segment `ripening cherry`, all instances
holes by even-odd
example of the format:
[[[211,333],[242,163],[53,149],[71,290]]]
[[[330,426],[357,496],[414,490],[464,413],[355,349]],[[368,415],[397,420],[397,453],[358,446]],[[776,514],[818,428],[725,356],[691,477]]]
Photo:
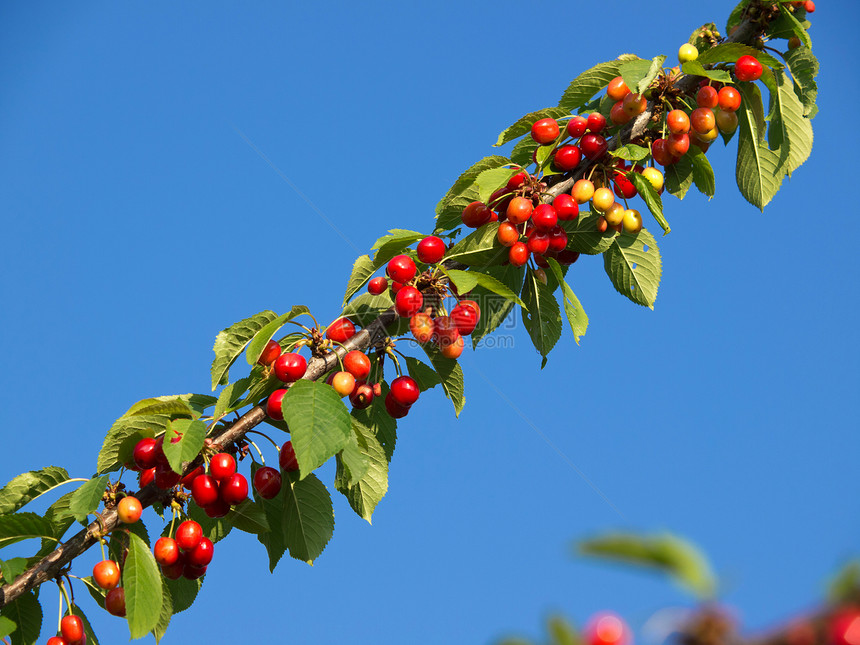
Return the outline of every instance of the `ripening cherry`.
[[[606,92],[609,97],[615,101],[620,101],[631,92],[621,76],[617,76],[610,81],[607,87],[607,91]]]
[[[690,139],[688,134],[670,134],[665,141],[669,152],[676,157],[680,157],[686,154],[689,149],[690,143]]]
[[[549,204],[539,204],[534,210],[532,214],[532,222],[537,229],[544,232],[551,230],[557,224],[558,216],[553,206]]]
[[[559,169],[566,172],[572,170],[577,167],[581,160],[582,156],[580,148],[574,145],[566,145],[559,148],[554,154],[554,163]]]
[[[568,236],[566,232],[562,227],[557,225],[549,231],[549,252],[553,253],[557,253],[566,248],[568,241]]]
[[[606,232],[608,228],[608,223],[603,215],[597,218],[596,227],[596,231],[601,234]]]
[[[465,226],[472,228],[477,228],[491,221],[493,216],[493,212],[485,203],[478,201],[474,201],[467,205],[462,212],[461,220]]]
[[[804,8],[807,13],[814,13],[815,11],[815,4],[813,0],[806,0],[803,4]]]
[[[696,133],[703,134],[711,131],[716,125],[714,112],[709,108],[698,108],[690,114],[690,121],[692,128]]]
[[[502,222],[499,226],[497,233],[497,239],[502,246],[509,247],[513,246],[519,239],[519,233],[515,226],[508,222]]]
[[[590,160],[594,160],[599,158],[605,154],[608,148],[608,145],[604,137],[593,132],[589,132],[582,136],[580,143],[580,147],[583,154]]]
[[[425,313],[415,313],[410,319],[410,329],[416,341],[422,344],[430,341],[434,331],[434,323],[431,317]]]
[[[286,389],[277,389],[268,398],[266,404],[266,415],[275,420],[283,420],[282,400],[287,391]]]
[[[555,119],[549,118],[545,118],[537,121],[532,125],[531,132],[532,138],[541,145],[545,145],[554,142],[558,137],[560,132],[558,123]]]
[[[355,325],[347,318],[339,318],[329,325],[325,334],[326,338],[335,342],[343,343],[356,334]]]
[[[444,357],[451,359],[457,359],[462,354],[464,347],[464,342],[463,337],[458,335],[454,341],[445,343],[440,346],[440,351]]]
[[[254,472],[253,482],[254,488],[263,499],[271,499],[278,495],[282,486],[282,479],[278,470],[268,466],[263,466]]]
[[[187,552],[195,548],[203,537],[202,527],[196,521],[190,520],[185,520],[178,527],[174,538],[179,548],[183,551]]]
[[[141,502],[135,497],[129,495],[121,499],[117,506],[117,514],[120,521],[125,524],[132,524],[138,522],[141,516],[143,508]]]
[[[579,207],[576,201],[570,194],[562,193],[555,198],[552,204],[557,214],[558,220],[565,221],[575,220],[579,214]]]
[[[531,200],[521,197],[514,197],[508,206],[506,212],[507,220],[515,225],[520,224],[526,221],[531,217],[534,207]]]
[[[625,231],[631,233],[637,233],[642,230],[643,224],[641,214],[637,209],[626,209],[623,213],[623,219],[622,224]]]
[[[394,257],[389,261],[386,270],[388,276],[393,280],[402,283],[406,283],[412,280],[416,276],[417,268],[411,257],[402,254]]]
[[[706,85],[699,89],[696,96],[697,106],[704,108],[715,108],[718,104],[718,93],[716,89],[710,85]]]
[[[295,471],[299,469],[294,449],[291,441],[287,441],[282,447],[279,454],[279,464],[281,469],[288,472]]]
[[[740,93],[736,88],[729,86],[724,86],[718,93],[718,105],[721,110],[729,112],[734,112],[741,106],[741,97]]]
[[[404,317],[409,317],[421,310],[423,303],[423,295],[418,289],[412,286],[405,286],[396,294],[395,301],[395,309],[399,316]]]
[[[602,114],[595,112],[588,115],[587,120],[587,130],[595,134],[599,134],[606,127],[606,119]]]
[[[530,253],[525,243],[521,242],[518,242],[509,248],[509,261],[511,265],[518,267],[525,265],[528,260]]]
[[[546,253],[549,247],[549,235],[539,229],[533,228],[527,235],[527,239],[526,246],[531,253],[540,254]]]
[[[204,474],[199,476],[192,482],[191,491],[192,497],[197,505],[202,508],[214,503],[219,497],[218,480],[213,476]]]
[[[592,198],[592,204],[594,209],[601,212],[605,212],[615,201],[615,197],[612,191],[604,186],[596,190]]]
[[[711,143],[719,136],[719,132],[716,126],[714,126],[708,132],[702,133],[694,132],[694,141],[707,144]]]
[[[731,111],[717,110],[715,114],[716,125],[722,134],[732,134],[738,126],[738,117],[736,112]]]
[[[622,125],[630,121],[632,117],[624,108],[623,101],[619,101],[614,104],[610,110],[610,121],[615,125]]]
[[[388,288],[388,280],[384,277],[380,276],[371,279],[368,283],[367,288],[368,292],[372,295],[379,295],[385,292]]]
[[[451,310],[450,317],[456,326],[461,335],[470,335],[474,330],[478,321],[478,313],[473,307],[466,305],[459,304]]]
[[[115,616],[122,617],[126,616],[125,597],[125,593],[123,587],[116,587],[106,593],[105,600],[105,609],[111,614]]]
[[[105,590],[110,590],[117,586],[120,580],[120,569],[116,562],[109,560],[104,560],[97,563],[94,567],[92,577],[94,582],[101,588]]]
[[[157,540],[153,548],[153,554],[157,563],[162,566],[173,566],[180,558],[180,550],[175,540],[171,537],[163,536]]]
[[[595,191],[594,183],[587,179],[581,179],[576,181],[571,191],[571,194],[575,201],[580,205],[584,204],[591,200]]]
[[[213,478],[220,482],[232,476],[236,471],[236,462],[234,457],[228,453],[218,453],[211,458],[209,465],[210,473]]]
[[[828,626],[829,638],[829,645],[860,645],[860,609],[854,608],[846,608],[839,611],[833,615]]]
[[[577,139],[583,135],[588,128],[588,122],[586,118],[581,116],[573,116],[568,122],[566,127],[568,135],[575,139]]]
[[[634,117],[644,112],[647,108],[647,99],[641,94],[630,93],[623,98],[623,109],[630,117]]]
[[[586,641],[587,645],[627,645],[631,639],[630,629],[622,619],[614,613],[606,612],[595,616],[590,620],[586,627]]]
[[[756,58],[750,55],[743,55],[737,59],[735,66],[735,75],[738,80],[744,82],[750,82],[758,80],[761,76],[763,71],[763,66]]]
[[[422,262],[428,264],[434,264],[440,261],[444,256],[446,250],[446,246],[444,242],[441,238],[434,236],[428,236],[421,240],[418,244],[416,248],[418,259]]]
[[[623,221],[623,216],[625,209],[623,205],[617,202],[614,202],[604,213],[604,217],[607,223],[611,226],[619,226]]]
[[[351,394],[355,387],[356,379],[352,374],[346,371],[338,371],[333,373],[328,382],[342,398]]]
[[[278,342],[270,339],[258,359],[258,364],[265,366],[270,366],[281,354],[281,348]]]
[[[678,161],[678,157],[675,156],[668,147],[668,143],[666,139],[657,139],[652,144],[651,150],[654,161],[659,164],[665,166],[672,164]]]
[[[669,132],[673,134],[681,134],[688,133],[690,129],[690,119],[688,116],[683,110],[676,109],[669,112],[666,117],[666,122]]]
[[[642,174],[651,184],[658,193],[663,190],[664,182],[664,176],[658,169],[651,167],[643,169]]]
[[[352,350],[343,357],[344,369],[351,374],[358,380],[362,380],[367,378],[371,369],[371,363],[367,355],[359,350]]]

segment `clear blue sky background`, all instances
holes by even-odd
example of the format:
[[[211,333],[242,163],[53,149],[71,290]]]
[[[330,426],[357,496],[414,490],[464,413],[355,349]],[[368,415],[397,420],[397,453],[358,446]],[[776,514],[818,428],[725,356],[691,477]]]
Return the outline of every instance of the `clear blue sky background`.
[[[431,231],[434,204],[462,170],[487,153],[498,132],[524,113],[553,104],[579,71],[625,52],[672,56],[695,27],[714,18],[722,28],[733,3],[626,2],[336,3],[18,3],[0,7],[0,210],[3,250],[0,262],[0,340],[4,405],[2,479],[53,463],[90,477],[104,432],[131,403],[147,396],[208,390],[212,342],[218,330],[257,311],[306,304],[324,320],[335,316],[353,260],[390,227]],[[299,643],[484,643],[513,632],[538,635],[547,612],[558,609],[580,622],[601,608],[619,610],[637,630],[661,607],[689,603],[681,592],[657,577],[571,558],[571,540],[611,528],[674,530],[708,551],[725,585],[724,599],[751,628],[764,627],[820,600],[825,578],[860,548],[856,248],[858,221],[851,113],[860,98],[846,68],[858,15],[857,3],[821,1],[813,20],[814,48],[822,63],[814,153],[762,215],[739,197],[734,181],[734,145],[712,147],[719,196],[666,200],[672,234],[660,241],[665,272],[654,312],[615,294],[598,258],[583,257],[569,277],[592,322],[579,348],[567,331],[545,370],[518,324],[512,349],[464,354],[468,405],[458,421],[439,391],[425,396],[401,426],[387,494],[369,526],[335,493],[336,532],[314,568],[288,559],[270,576],[260,544],[241,534],[220,543],[197,606],[174,620],[165,642],[246,641],[249,635]],[[127,639],[125,624],[85,604],[106,644]],[[55,593],[46,586],[48,614],[53,622]],[[92,552],[79,569],[83,576],[97,558]]]

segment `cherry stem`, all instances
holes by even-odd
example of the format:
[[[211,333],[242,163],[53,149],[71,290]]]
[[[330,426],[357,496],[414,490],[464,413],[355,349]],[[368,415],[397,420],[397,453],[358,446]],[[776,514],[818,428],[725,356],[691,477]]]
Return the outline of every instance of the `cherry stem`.
[[[265,459],[262,452],[256,444],[256,443],[251,440],[246,438],[247,443],[248,443],[255,448],[255,449],[259,455],[261,462],[262,466],[265,466]]]
[[[394,348],[389,346],[386,350],[386,353],[391,357],[394,362],[397,375],[400,376],[402,375],[402,372],[399,360],[394,352],[396,351]]]
[[[263,437],[269,441],[274,446],[279,449],[280,447],[278,443],[266,434],[262,432],[255,430],[250,430],[245,434],[249,434],[251,433],[259,435]]]
[[[172,517],[168,533],[168,537],[172,538],[173,536],[174,526],[178,513],[176,508],[172,506]],[[204,479],[200,481],[205,481]]]
[[[71,610],[72,604],[69,598],[69,596],[62,578],[58,579],[58,585],[61,592],[60,613],[62,617],[62,600],[65,599],[66,604],[68,607],[71,614]]]
[[[102,560],[106,560],[105,545],[105,541],[103,537],[99,537],[99,541],[101,550]]]
[[[302,328],[310,335],[312,334],[312,330],[304,325],[293,320],[290,320],[285,322],[292,324],[293,324]]]
[[[63,599],[64,593],[58,594],[59,600],[59,607],[57,629],[58,634],[61,630],[61,626],[63,613]],[[59,586],[62,593],[62,587],[60,582],[58,580],[58,588]]]

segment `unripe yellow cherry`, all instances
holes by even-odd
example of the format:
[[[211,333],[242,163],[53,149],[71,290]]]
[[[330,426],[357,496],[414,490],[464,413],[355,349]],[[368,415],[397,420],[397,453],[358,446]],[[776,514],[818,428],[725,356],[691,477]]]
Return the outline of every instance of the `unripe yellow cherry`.
[[[623,212],[623,217],[622,224],[625,231],[631,233],[637,233],[642,230],[642,218],[640,212],[635,209],[628,209]]]
[[[622,223],[623,217],[625,210],[624,206],[618,202],[614,202],[604,214],[605,219],[610,226],[616,226]]]
[[[655,190],[659,192],[663,188],[664,182],[664,177],[661,171],[653,167],[647,167],[642,172],[642,176],[646,178],[651,184]]]
[[[685,43],[679,48],[678,53],[678,60],[682,63],[692,61],[697,59],[699,53],[697,49],[693,44]]]
[[[594,184],[589,180],[585,179],[581,179],[574,183],[571,194],[577,204],[581,205],[589,201],[594,194],[595,190]]]
[[[592,203],[595,210],[602,212],[606,212],[615,201],[615,197],[612,191],[608,188],[602,187],[595,191],[592,198]]]

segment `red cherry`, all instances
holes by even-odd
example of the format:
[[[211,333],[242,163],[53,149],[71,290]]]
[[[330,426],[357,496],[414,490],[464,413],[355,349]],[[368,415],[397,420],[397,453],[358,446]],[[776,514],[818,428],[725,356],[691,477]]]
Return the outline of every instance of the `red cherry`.
[[[690,144],[690,139],[688,134],[671,134],[666,140],[667,147],[670,153],[679,158],[688,152]]]
[[[617,172],[613,179],[613,185],[615,194],[619,197],[625,199],[630,199],[637,195],[637,191],[633,183],[623,174],[621,172]]]
[[[207,566],[199,567],[186,563],[183,568],[182,575],[185,578],[189,580],[195,580],[205,575],[207,568]]]
[[[546,233],[536,228],[530,231],[527,237],[527,248],[531,253],[544,254],[548,250],[549,244],[549,235]]]
[[[625,96],[622,103],[623,105],[623,109],[631,118],[644,112],[647,108],[647,100],[642,94],[636,94],[631,92]]]
[[[105,599],[105,609],[111,614],[115,616],[124,617],[126,614],[125,599],[125,593],[123,587],[117,587],[107,592]]]
[[[532,216],[532,221],[537,229],[540,231],[546,232],[552,229],[557,224],[558,216],[553,206],[549,204],[539,204],[534,210]]]
[[[615,125],[622,125],[630,121],[633,117],[624,109],[624,105],[622,101],[617,101],[612,107],[610,111],[610,121]]]
[[[386,410],[391,417],[397,419],[405,417],[409,413],[409,408],[401,405],[394,400],[390,393],[385,396],[384,402]]]
[[[415,313],[410,319],[410,329],[416,341],[423,344],[429,341],[433,335],[434,327],[434,323],[431,317],[424,313]]]
[[[434,236],[428,236],[419,242],[416,249],[419,260],[424,263],[429,264],[434,264],[440,261],[444,256],[446,250],[446,246],[444,242],[441,238]]]
[[[214,553],[214,547],[212,542],[208,537],[203,537],[197,546],[186,553],[185,557],[186,565],[198,567],[206,567],[212,560]]]
[[[470,306],[458,305],[451,310],[450,317],[456,326],[461,335],[470,335],[474,330],[478,321],[478,315],[474,308]]]
[[[580,254],[581,253],[566,249],[559,252],[556,258],[559,263],[563,265],[569,265],[574,263],[580,258]]]
[[[175,472],[167,465],[159,464],[155,469],[154,480],[157,487],[163,490],[167,490],[177,485],[181,479],[181,475]]]
[[[379,295],[385,292],[388,288],[388,280],[384,277],[379,276],[372,279],[368,282],[367,290],[370,294],[375,295]]]
[[[566,127],[568,135],[575,139],[577,139],[585,133],[588,127],[588,123],[586,118],[581,116],[575,116],[569,120]]]
[[[135,496],[126,496],[120,500],[117,506],[117,514],[120,521],[126,524],[132,524],[138,522],[141,516],[143,508],[141,503]]]
[[[404,317],[409,317],[421,310],[423,303],[423,296],[417,288],[410,286],[404,286],[397,294],[395,298],[395,308],[399,316]]]
[[[412,258],[406,255],[397,255],[389,261],[386,270],[389,277],[393,280],[402,283],[406,283],[412,280],[416,276],[417,268]]]
[[[271,418],[277,420],[283,420],[282,400],[287,391],[286,389],[278,389],[271,394],[267,400],[266,405],[266,414]]]
[[[579,206],[570,194],[562,193],[553,200],[553,206],[556,211],[559,220],[566,221],[572,220],[577,218],[579,214]]]
[[[168,565],[163,565],[160,567],[164,577],[172,580],[176,580],[182,577],[182,575],[185,563],[183,553],[179,551],[179,556],[174,564]]]
[[[230,510],[230,504],[226,502],[219,496],[219,499],[207,506],[203,509],[207,516],[211,518],[218,518],[226,516]]]
[[[83,623],[82,619],[78,616],[74,615],[67,615],[62,618],[61,623],[61,631],[62,637],[71,643],[80,641],[85,638]]]
[[[673,154],[668,147],[668,143],[666,139],[657,139],[652,144],[652,155],[655,162],[664,166],[672,164],[678,161],[678,157]]]
[[[830,645],[860,645],[860,609],[854,608],[848,608],[839,611],[831,618],[828,631],[830,636],[829,641]]]
[[[740,93],[736,88],[729,86],[725,86],[718,91],[718,104],[721,110],[728,112],[734,112],[740,107],[741,101],[741,97]]]
[[[215,502],[218,498],[219,492],[217,479],[213,476],[204,474],[197,477],[192,483],[191,491],[192,497],[197,505],[201,507],[205,507]]]
[[[153,554],[156,561],[159,565],[168,567],[174,565],[180,558],[180,550],[175,540],[171,537],[163,536],[157,540],[153,548]]]
[[[534,207],[530,199],[522,197],[515,197],[509,204],[506,210],[507,219],[514,225],[520,224],[526,221],[531,217]]]
[[[136,445],[133,451],[133,459],[136,466],[141,470],[145,470],[152,468],[156,465],[156,438],[142,438]]]
[[[739,57],[735,64],[735,76],[740,81],[747,82],[756,81],[761,77],[763,70],[762,64],[754,57],[750,55],[744,55]]]
[[[343,343],[353,336],[356,332],[354,324],[348,318],[339,318],[332,323],[326,330],[326,338],[336,342]]]
[[[530,253],[528,248],[524,242],[518,242],[509,248],[509,263],[518,267],[526,264]]]
[[[291,383],[296,381],[303,377],[307,369],[307,362],[304,356],[295,352],[291,352],[280,355],[274,363],[274,372],[277,378],[285,383]]]
[[[391,382],[389,395],[401,406],[408,407],[415,403],[419,397],[420,391],[416,381],[408,376],[399,376]]]
[[[718,93],[716,89],[710,85],[706,85],[699,89],[696,98],[698,107],[711,108],[717,107],[718,103]]]
[[[235,505],[240,503],[248,497],[249,488],[247,480],[243,474],[235,473],[220,482],[219,489],[219,494],[222,500],[230,505]]]
[[[803,4],[804,8],[807,13],[814,13],[815,11],[815,4],[813,0],[806,0]]]
[[[630,640],[630,629],[622,619],[614,613],[607,612],[595,616],[590,620],[586,628],[586,641],[587,645],[626,645]]]
[[[67,640],[60,636],[53,636],[48,639],[47,645],[70,645]]]
[[[272,499],[281,491],[282,481],[279,471],[274,468],[267,466],[259,468],[255,473],[253,480],[254,488],[263,499]]]
[[[291,441],[287,441],[281,448],[279,456],[279,464],[281,469],[288,472],[295,471],[299,469],[294,449],[292,445]]]
[[[265,347],[258,360],[258,364],[268,366],[272,364],[281,354],[281,348],[278,342],[270,340]]]
[[[344,369],[355,377],[356,381],[366,379],[370,372],[371,368],[371,363],[366,354],[358,350],[352,350],[343,357],[343,361]]]
[[[481,310],[479,304],[473,300],[463,299],[459,301],[459,306],[466,306],[470,307],[475,310],[477,316],[480,318],[481,314]]]
[[[97,563],[94,567],[92,576],[95,583],[101,588],[107,590],[112,589],[118,585],[120,580],[120,570],[118,565],[113,560],[104,560]]]
[[[523,185],[528,177],[528,174],[525,172],[519,172],[511,177],[506,184],[506,188],[510,190],[514,190],[519,187]]]
[[[467,205],[462,212],[461,220],[465,226],[472,228],[478,228],[492,220],[493,212],[485,203],[478,201],[474,201]]]
[[[565,230],[559,226],[555,226],[549,233],[549,252],[554,253],[558,253],[566,248],[568,241],[568,236]]]
[[[195,548],[200,542],[203,537],[202,528],[196,521],[190,520],[186,520],[179,525],[176,532],[175,541],[180,549],[187,552]]]
[[[155,467],[142,471],[139,476],[139,487],[144,488],[154,480],[155,472]]]
[[[355,409],[365,409],[371,405],[375,396],[373,387],[365,383],[358,383],[352,393],[349,395],[350,401]]]
[[[205,473],[204,467],[201,465],[198,466],[186,475],[183,476],[180,480],[180,485],[186,489],[190,491],[194,480],[197,477]]]
[[[596,112],[588,115],[587,120],[587,129],[592,133],[600,133],[604,128],[606,124],[606,118],[601,114]]]
[[[576,145],[565,145],[558,149],[554,155],[554,164],[560,169],[566,172],[575,169],[580,162],[582,157],[581,151]]]
[[[220,482],[232,476],[236,471],[236,460],[230,453],[218,453],[211,458],[209,465],[210,473],[214,478]]]
[[[516,227],[512,224],[508,222],[502,222],[497,232],[497,239],[502,246],[509,247],[516,243],[519,239],[519,233]]]
[[[594,160],[604,155],[608,148],[608,145],[604,137],[593,132],[584,134],[580,142],[580,146],[583,154],[590,160]]]
[[[534,123],[531,129],[531,137],[540,144],[545,145],[554,142],[558,137],[560,132],[558,124],[555,119],[549,118],[545,118],[539,120]]]
[[[666,116],[666,124],[670,133],[675,134],[681,134],[688,133],[690,129],[690,117],[682,110],[676,109],[670,111]]]

